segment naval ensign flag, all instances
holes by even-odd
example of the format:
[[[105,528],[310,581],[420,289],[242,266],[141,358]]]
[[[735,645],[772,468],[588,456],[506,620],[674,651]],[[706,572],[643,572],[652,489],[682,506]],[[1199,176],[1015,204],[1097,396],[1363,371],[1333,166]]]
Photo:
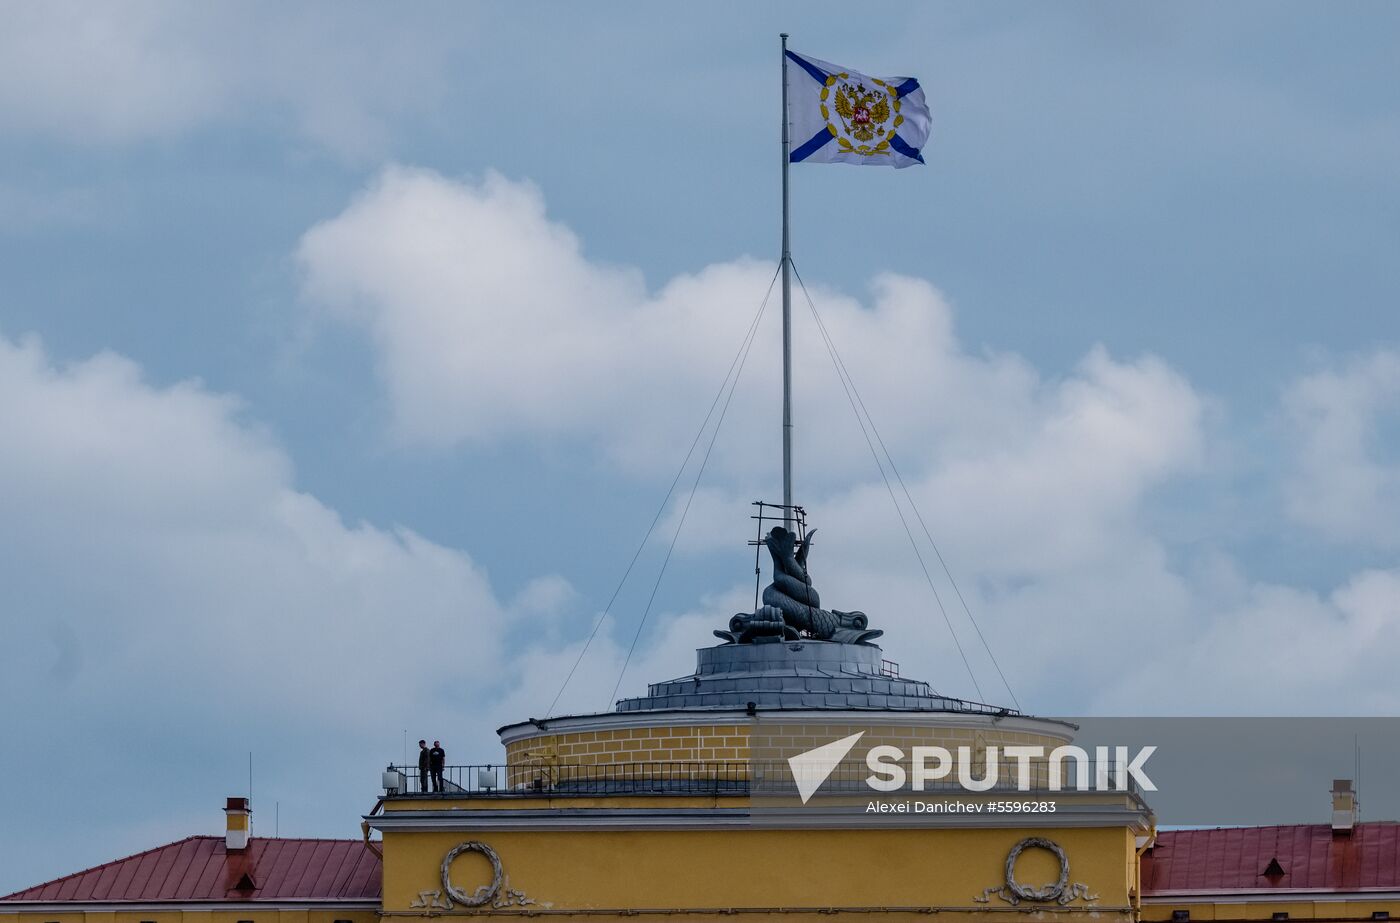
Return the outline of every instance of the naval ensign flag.
[[[788,51],[787,87],[791,137],[790,162],[847,163],[904,167],[924,162],[920,152],[929,135],[931,119],[922,88],[915,78],[873,78],[850,69]]]

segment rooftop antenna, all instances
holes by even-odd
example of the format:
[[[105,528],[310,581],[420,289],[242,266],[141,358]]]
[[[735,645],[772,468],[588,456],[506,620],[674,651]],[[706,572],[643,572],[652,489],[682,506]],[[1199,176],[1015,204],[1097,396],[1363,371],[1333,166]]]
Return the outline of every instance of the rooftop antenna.
[[[251,811],[253,791],[253,753],[250,749],[248,756],[248,799],[250,811],[249,822],[249,830],[251,835],[252,824]]]
[[[1359,745],[1359,734],[1354,734],[1354,767],[1355,789],[1358,793],[1361,791],[1361,780],[1360,776],[1361,756],[1361,749]]]
[[[274,838],[280,838],[280,801],[275,801],[275,815]]]

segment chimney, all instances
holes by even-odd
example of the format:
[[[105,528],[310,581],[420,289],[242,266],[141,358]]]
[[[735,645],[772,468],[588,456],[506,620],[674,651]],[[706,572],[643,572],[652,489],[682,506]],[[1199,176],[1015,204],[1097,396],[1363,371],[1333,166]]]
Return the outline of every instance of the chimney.
[[[1332,798],[1332,831],[1334,836],[1349,836],[1358,820],[1359,804],[1351,779],[1337,779],[1333,781],[1331,792]]]
[[[251,812],[249,799],[244,797],[227,797],[225,812],[227,817],[226,832],[226,850],[231,851],[241,851],[247,847],[251,833],[250,816]]]

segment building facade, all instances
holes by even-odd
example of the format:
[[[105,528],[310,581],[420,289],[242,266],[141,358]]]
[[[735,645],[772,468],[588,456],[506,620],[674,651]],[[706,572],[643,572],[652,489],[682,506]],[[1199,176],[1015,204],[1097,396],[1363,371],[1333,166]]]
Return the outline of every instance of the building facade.
[[[425,791],[414,767],[389,767],[360,841],[251,838],[245,799],[229,799],[224,837],[193,837],[0,898],[0,923],[365,923],[389,917],[679,917],[710,920],[739,916],[815,923],[833,916],[909,921],[935,916],[992,923],[1024,919],[1364,921],[1400,916],[1400,825],[1356,822],[1355,794],[1337,784],[1331,825],[1160,831],[1143,795],[1121,779],[1098,789],[1055,793],[1055,810],[920,817],[875,811],[864,764],[828,759],[814,785],[803,791],[799,756],[834,747],[938,748],[972,758],[982,779],[1010,748],[1072,746],[1073,726],[938,695],[925,683],[903,678],[874,645],[798,638],[756,643],[730,642],[699,650],[695,674],[662,682],[608,712],[520,722],[500,729],[504,760],[496,765],[448,767],[440,791]],[[1046,761],[1029,761],[1029,788],[1009,786],[1010,771],[985,792],[956,791],[959,805],[1036,801],[1047,790],[1051,769]],[[935,787],[919,797],[949,799]]]

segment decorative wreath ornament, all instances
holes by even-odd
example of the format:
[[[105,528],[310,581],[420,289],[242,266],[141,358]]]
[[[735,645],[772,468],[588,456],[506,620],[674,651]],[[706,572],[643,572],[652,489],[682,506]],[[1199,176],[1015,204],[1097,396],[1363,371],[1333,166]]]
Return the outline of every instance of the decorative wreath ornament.
[[[479,841],[466,841],[448,851],[441,864],[441,879],[444,891],[453,902],[468,907],[479,907],[490,903],[499,891],[503,882],[503,868],[498,854],[488,845]],[[490,862],[493,875],[490,883],[479,887],[471,895],[454,886],[451,877],[451,866],[454,860],[466,852],[479,852]]]
[[[1006,888],[1021,901],[1042,902],[1056,901],[1062,896],[1069,881],[1069,863],[1065,851],[1056,843],[1043,837],[1031,837],[1022,840],[1016,844],[1008,854],[1005,865]],[[1057,881],[1038,889],[1018,882],[1014,874],[1016,863],[1023,851],[1028,848],[1042,848],[1054,854],[1059,862],[1059,875]]]
[[[993,893],[1012,906],[1022,902],[1039,903],[1054,902],[1061,905],[1067,905],[1081,898],[1087,903],[1098,901],[1098,895],[1090,893],[1087,885],[1083,883],[1069,883],[1069,860],[1063,848],[1051,840],[1040,837],[1029,837],[1020,841],[1012,847],[1005,860],[1005,884],[985,889],[982,895],[974,898],[977,903],[988,903]],[[1059,860],[1059,874],[1057,880],[1039,888],[1019,883],[1015,877],[1015,866],[1022,853],[1029,848],[1040,848],[1050,852]]]

